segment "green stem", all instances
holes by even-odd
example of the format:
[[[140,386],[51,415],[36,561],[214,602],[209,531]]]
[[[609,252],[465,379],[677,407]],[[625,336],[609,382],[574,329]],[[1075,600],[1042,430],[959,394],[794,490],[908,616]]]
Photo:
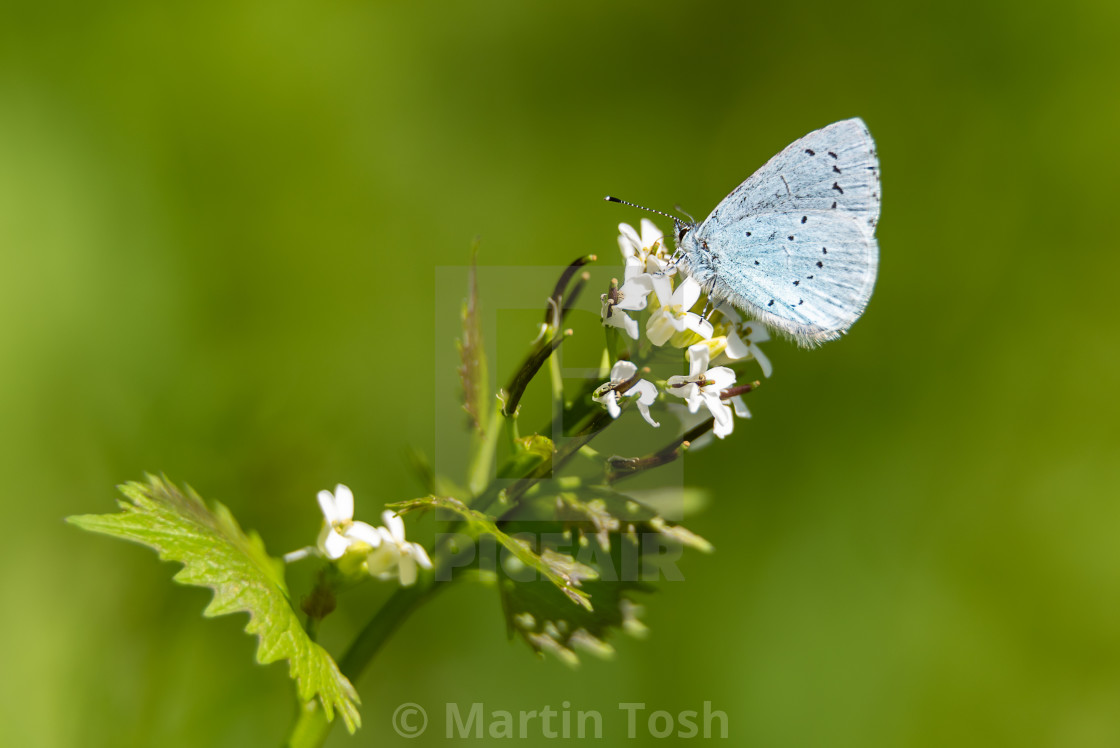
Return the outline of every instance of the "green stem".
[[[468,488],[473,495],[478,495],[490,483],[497,445],[501,433],[505,425],[500,408],[494,408],[491,413],[483,435],[477,440],[468,469]]]
[[[413,587],[402,587],[391,596],[373,618],[359,634],[339,662],[340,671],[352,682],[356,681],[391,635],[411,613],[444,585],[435,582],[432,575],[423,575]],[[325,742],[333,723],[328,721],[318,702],[314,700],[302,706],[287,743],[288,748],[317,748]]]
[[[531,352],[523,364],[515,374],[506,389],[506,401],[502,409],[502,414],[508,417],[514,414],[527,386],[556,348],[570,335],[571,331],[560,332],[550,328],[551,336],[541,340]]]
[[[405,619],[419,606],[445,585],[436,583],[431,575],[426,575],[413,586],[400,588],[390,597],[374,617],[358,635],[339,663],[341,672],[353,681],[363,672],[389,637]]]

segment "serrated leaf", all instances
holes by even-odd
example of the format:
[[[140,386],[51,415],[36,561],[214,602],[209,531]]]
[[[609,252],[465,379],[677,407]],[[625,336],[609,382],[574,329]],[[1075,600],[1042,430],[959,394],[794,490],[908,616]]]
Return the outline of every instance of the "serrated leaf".
[[[595,578],[595,573],[593,569],[576,561],[570,556],[547,548],[540,554],[536,553],[525,540],[506,533],[498,528],[490,516],[470,508],[455,498],[431,496],[387,505],[401,513],[416,510],[440,508],[449,510],[466,520],[473,530],[491,535],[522,563],[544,577],[570,600],[590,611],[592,607],[588,594],[580,588],[585,580]]]
[[[208,617],[243,611],[250,615],[245,631],[258,637],[257,661],[264,664],[286,659],[300,698],[304,703],[318,699],[329,722],[337,711],[352,734],[360,724],[357,692],[328,653],[308,637],[292,607],[284,580],[282,562],[269,556],[260,537],[254,532],[245,533],[227,508],[216,501],[211,509],[189,486],[184,492],[166,480],[148,476],[148,483],[130,482],[120,488],[125,498],[117,502],[123,511],[115,514],[68,516],[67,521],[81,528],[143,544],[156,550],[161,559],[179,562],[185,566],[173,577],[178,583],[211,588],[215,594],[203,614]]]
[[[543,536],[560,537],[566,532],[574,534],[580,548],[575,557],[598,571],[598,579],[585,585],[585,589],[595,602],[594,611],[575,610],[551,589],[540,583],[516,583],[510,579],[500,579],[503,606],[510,632],[518,634],[537,652],[549,652],[568,664],[578,664],[580,649],[605,658],[614,652],[608,638],[616,628],[637,635],[644,633],[645,628],[638,618],[640,607],[632,599],[632,593],[650,591],[652,587],[644,582],[644,559],[647,553],[656,553],[656,547],[643,541],[645,534],[655,533],[672,542],[710,553],[711,544],[682,526],[669,524],[654,508],[605,486],[584,486],[578,489],[540,496],[520,519],[503,525],[514,534],[522,527],[530,527]]]
[[[490,404],[487,388],[487,365],[481,332],[481,318],[478,308],[477,267],[478,241],[472,245],[468,285],[468,295],[461,312],[462,326],[462,338],[456,342],[461,361],[459,371],[464,396],[463,407],[470,417],[473,429],[480,434],[485,430],[487,421],[487,410]]]
[[[509,632],[521,636],[536,652],[549,652],[568,665],[578,665],[580,651],[603,658],[610,657],[615,652],[608,639],[616,629],[636,635],[644,634],[645,628],[638,618],[641,608],[629,596],[635,592],[650,592],[650,586],[639,581],[588,581],[584,587],[595,602],[594,610],[572,606],[553,586],[541,581],[524,582],[502,579],[499,586]]]

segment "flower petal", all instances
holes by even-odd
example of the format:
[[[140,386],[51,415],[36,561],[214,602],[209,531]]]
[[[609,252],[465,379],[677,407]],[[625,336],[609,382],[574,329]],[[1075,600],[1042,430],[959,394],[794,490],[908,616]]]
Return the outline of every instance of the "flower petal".
[[[645,264],[641,258],[636,256],[626,257],[624,264],[624,280],[623,287],[634,278],[645,273]]]
[[[649,406],[640,399],[637,401],[637,407],[641,415],[646,421],[648,423],[655,428],[659,428],[660,424],[651,417],[649,409]]]
[[[656,385],[646,380],[642,379],[637,382],[627,391],[626,395],[637,395],[638,403],[648,405],[656,401],[658,392]]]
[[[677,331],[674,325],[672,316],[661,311],[657,311],[652,315],[647,323],[646,334],[651,343],[656,346],[663,346]]]
[[[652,250],[657,242],[663,242],[663,232],[650,219],[644,218],[640,222],[641,232],[641,244],[644,249]]]
[[[717,437],[722,438],[731,433],[734,425],[734,421],[731,408],[721,401],[718,396],[708,393],[704,395],[704,400],[715,421],[713,430]]]
[[[743,341],[739,335],[737,330],[733,329],[727,336],[727,345],[725,351],[726,356],[733,360],[743,359],[751,355],[755,349],[748,341]]]
[[[618,383],[627,381],[637,373],[638,369],[636,365],[630,361],[626,360],[618,360],[612,367],[610,374],[611,382]]]
[[[378,547],[382,541],[382,537],[376,528],[364,522],[356,521],[349,528],[346,532],[346,537],[354,541],[359,541],[368,545],[372,548]]]
[[[332,560],[340,558],[344,555],[351,542],[332,528],[328,533],[323,544],[323,550],[326,556]]]
[[[714,333],[714,327],[708,320],[697,314],[689,312],[682,316],[682,321],[683,327],[691,330],[706,339],[710,339]]]
[[[343,484],[338,484],[335,489],[334,498],[336,509],[344,520],[352,520],[354,512],[354,498],[351,489],[347,486]]]
[[[713,431],[717,438],[722,439],[733,432],[734,422],[731,418],[723,419],[717,417],[714,422]]]
[[[741,418],[751,418],[751,415],[742,397],[737,395],[729,399],[733,408],[735,415]]]
[[[699,299],[702,289],[699,283],[693,277],[689,276],[683,280],[674,293],[673,298],[673,303],[678,304],[686,311],[692,308]]]
[[[644,272],[640,272],[626,279],[625,283],[619,288],[619,302],[613,306],[617,309],[621,309],[629,311],[638,311],[646,308],[648,295],[653,291],[652,276]],[[629,276],[630,267],[626,269]]]
[[[691,346],[687,349],[687,353],[689,360],[690,368],[689,379],[695,379],[700,378],[707,369],[710,362],[710,349],[706,343],[701,342]]]
[[[322,490],[317,493],[317,499],[326,523],[331,524],[338,522],[344,519],[340,514],[338,510],[334,495],[330,491]]]
[[[384,543],[368,555],[366,561],[368,572],[373,576],[380,576],[396,566],[400,556],[399,548],[390,541]],[[383,530],[385,528],[377,528]]]
[[[659,306],[666,306],[672,304],[673,295],[672,282],[669,275],[663,273],[650,276],[653,291],[657,296]]]
[[[611,389],[604,397],[603,403],[606,407],[610,416],[614,419],[617,419],[621,413],[621,409],[618,403],[617,391]]]
[[[415,543],[409,543],[410,555],[420,566],[426,569],[434,568],[432,562],[425,549],[422,545]]]
[[[742,317],[734,307],[726,303],[721,303],[716,306],[716,310],[718,311],[733,324],[737,324],[742,321]]]
[[[770,340],[769,334],[766,328],[761,324],[756,321],[753,321],[744,327],[744,331],[750,341],[754,343],[766,342]]]
[[[402,518],[390,510],[386,510],[381,515],[383,523],[390,533],[394,542],[401,543],[405,541],[405,527]]]
[[[284,563],[291,563],[307,557],[313,554],[316,548],[309,546],[284,554],[283,559]]]
[[[717,393],[734,385],[736,378],[736,374],[732,369],[722,366],[718,366],[707,370],[706,374],[706,378],[712,381],[713,385],[708,385],[709,389]]]
[[[635,229],[626,223],[620,223],[618,227],[620,234],[618,241],[622,254],[624,258],[635,256],[642,247],[642,243],[641,238]]]
[[[398,565],[399,578],[401,586],[408,587],[415,583],[418,574],[416,561],[409,555],[402,555],[399,560]]]
[[[765,378],[769,378],[772,374],[773,368],[772,364],[766,355],[759,349],[757,345],[752,345],[751,350],[753,356],[758,363]]]
[[[604,316],[603,321],[604,325],[623,329],[631,339],[637,340],[639,336],[638,323],[624,312],[620,311],[616,309],[612,310],[610,316]]]

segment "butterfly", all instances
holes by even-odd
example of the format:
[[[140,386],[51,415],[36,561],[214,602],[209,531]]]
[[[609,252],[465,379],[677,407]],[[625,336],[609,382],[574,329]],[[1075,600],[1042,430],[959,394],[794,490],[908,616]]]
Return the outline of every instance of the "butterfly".
[[[874,234],[879,219],[881,198],[879,166],[874,142],[863,120],[855,118],[830,124],[790,144],[735,189],[699,224],[670,216],[676,224],[677,263],[704,288],[712,305],[725,301],[804,346],[811,347],[841,337],[864,312],[877,277],[878,247]]]

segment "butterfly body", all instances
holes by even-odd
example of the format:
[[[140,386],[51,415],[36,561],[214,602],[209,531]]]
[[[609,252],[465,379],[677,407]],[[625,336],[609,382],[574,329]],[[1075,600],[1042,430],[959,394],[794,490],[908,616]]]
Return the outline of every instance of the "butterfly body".
[[[864,123],[857,118],[838,122],[811,133],[791,144],[729,194],[703,223],[678,225],[678,248],[684,269],[706,289],[712,302],[727,301],[773,329],[809,347],[837,338],[846,332],[865,310],[877,277],[878,247],[874,235],[880,212],[879,168],[874,143]]]

